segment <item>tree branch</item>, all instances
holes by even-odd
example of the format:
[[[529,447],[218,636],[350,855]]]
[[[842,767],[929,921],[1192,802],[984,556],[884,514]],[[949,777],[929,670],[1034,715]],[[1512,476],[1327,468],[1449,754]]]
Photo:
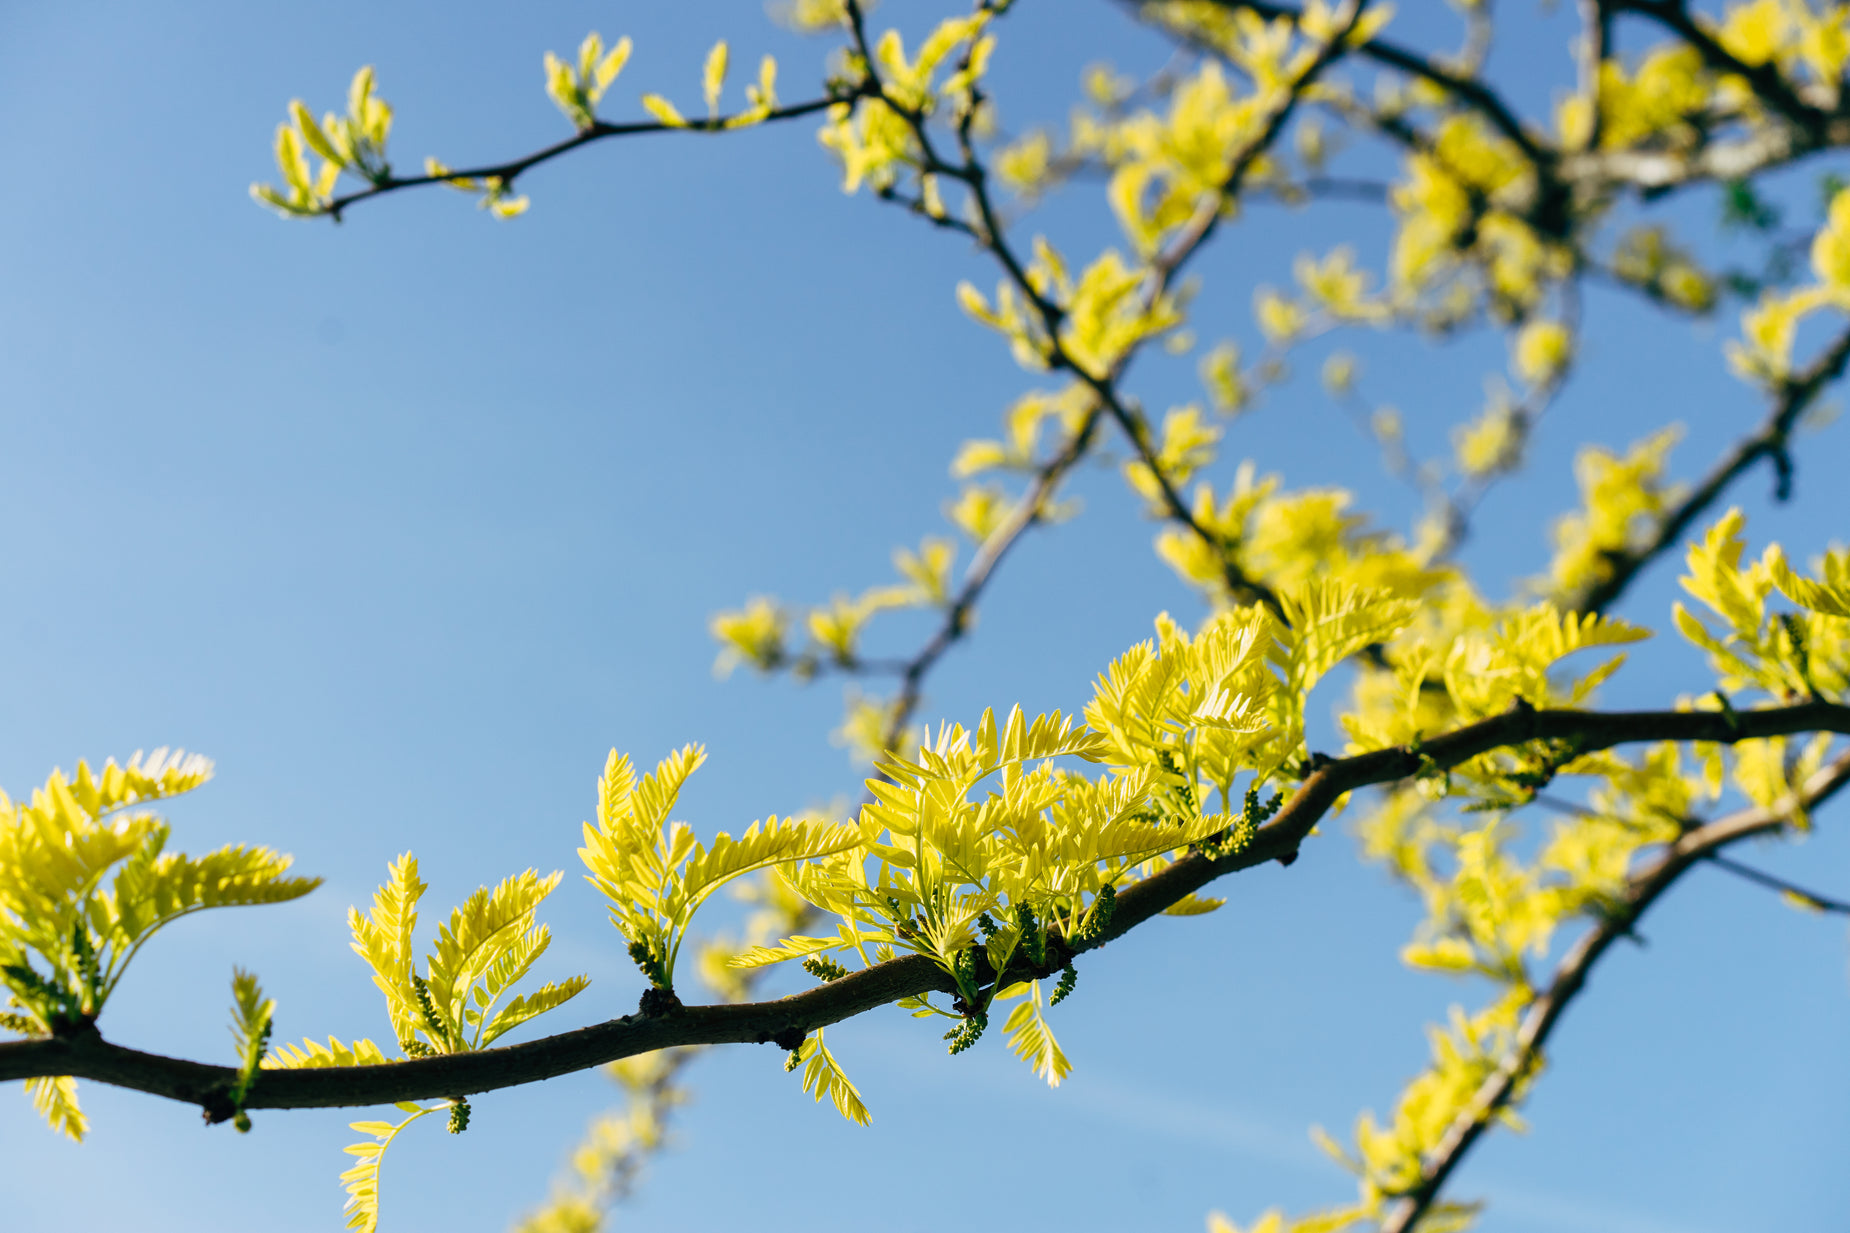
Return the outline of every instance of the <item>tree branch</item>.
[[[874,66],[877,62],[865,29],[865,15],[857,0],[846,0],[844,8],[851,39],[862,68],[862,96],[876,99],[906,122],[919,148],[919,174],[942,175],[964,185],[979,224],[978,245],[995,259],[1012,285],[1033,308],[1047,337],[1046,365],[1051,369],[1070,372],[1093,392],[1155,476],[1169,513],[1217,552],[1227,584],[1237,595],[1250,595],[1283,617],[1277,596],[1261,582],[1247,577],[1213,533],[1202,526],[1164,473],[1150,449],[1148,425],[1123,399],[1116,384],[1135,352],[1126,352],[1103,374],[1093,373],[1073,359],[1059,339],[1065,310],[1033,284],[1025,264],[1005,239],[1005,228],[988,187],[988,171],[976,153],[968,120],[955,130],[962,161],[954,164],[938,152],[928,128],[928,114],[891,97]],[[1235,157],[1227,184],[1212,198],[1214,208],[1191,222],[1184,239],[1167,258],[1158,261],[1144,299],[1147,305],[1164,292],[1168,281],[1210,232],[1226,193],[1235,190],[1264,146],[1257,140]],[[1320,71],[1338,40],[1325,48],[1307,81]],[[1266,141],[1275,136],[1283,117],[1274,116],[1264,132]],[[1300,91],[1294,90],[1283,111],[1288,114]]]
[[[1541,169],[1551,167],[1555,160],[1555,152],[1538,144],[1513,111],[1497,94],[1475,78],[1456,74],[1428,57],[1387,40],[1372,38],[1353,46],[1354,51],[1378,63],[1437,86],[1478,112],[1494,127],[1521,150],[1530,163]],[[1268,19],[1288,18],[1295,24],[1301,21],[1302,11],[1294,7],[1261,0],[1210,0],[1216,7],[1248,10]]]
[[[1115,385],[1135,352],[1126,353],[1104,374],[1092,373],[1066,353],[1059,340],[1061,310],[1035,288],[995,227],[995,217],[981,176],[968,181],[992,238],[987,246],[1003,264],[1017,288],[1037,308],[1049,338],[1050,365],[1069,370],[1093,390],[1156,481],[1168,517],[1189,529],[1217,555],[1225,582],[1234,596],[1251,596],[1283,620],[1283,606],[1272,588],[1243,571],[1220,536],[1201,524],[1163,468],[1151,445],[1148,424],[1123,398]],[[1336,29],[1283,97],[1267,114],[1257,133],[1232,156],[1226,177],[1202,202],[1166,252],[1156,258],[1146,304],[1163,295],[1186,264],[1207,244],[1219,226],[1225,203],[1235,196],[1262,155],[1274,144],[1305,95],[1321,75],[1346,53],[1346,37],[1366,8],[1367,0],[1353,0],[1336,20]],[[974,156],[966,141],[966,163]]]
[[[1600,146],[1604,122],[1601,78],[1603,65],[1610,55],[1612,25],[1610,0],[1579,0],[1582,28],[1581,45],[1578,49],[1579,71],[1579,91],[1588,103],[1590,112],[1585,145],[1588,149]]]
[[[324,212],[338,222],[348,207],[397,191],[435,184],[451,184],[464,180],[496,180],[509,188],[526,171],[579,148],[609,138],[668,132],[695,132],[714,133],[726,131],[737,116],[687,120],[683,125],[671,125],[656,120],[614,124],[600,120],[569,137],[525,156],[497,164],[450,170],[443,174],[385,178],[366,187],[331,199]],[[837,103],[852,101],[853,94],[827,96],[771,110],[757,123],[768,123],[792,119],[821,112]]]
[[[1785,826],[1793,809],[1750,808],[1687,832],[1629,882],[1614,910],[1577,943],[1560,965],[1548,989],[1530,1005],[1518,1034],[1516,1047],[1497,1071],[1483,1083],[1468,1109],[1459,1115],[1427,1164],[1423,1178],[1381,1225],[1378,1233],[1409,1233],[1433,1204],[1449,1177],[1501,1110],[1511,1102],[1567,1006],[1584,988],[1589,972],[1614,942],[1630,934],[1643,914],[1690,868],[1704,860],[1719,860],[1715,853],[1726,845]],[[1808,809],[1828,799],[1850,782],[1850,754],[1844,754],[1814,775],[1798,794]]]
[[[975,604],[1005,556],[1028,531],[1039,522],[1060,481],[1088,453],[1100,416],[1100,410],[1095,404],[1059,452],[1037,470],[1034,481],[1005,520],[982,544],[939,628],[901,670],[902,685],[882,740],[887,750],[896,747],[921,702],[924,677],[948,649],[967,634]]]
[[[1773,464],[1776,474],[1775,497],[1782,502],[1789,497],[1793,466],[1788,445],[1797,421],[1831,382],[1841,377],[1850,361],[1850,328],[1846,330],[1801,373],[1783,383],[1774,404],[1758,432],[1738,443],[1691,493],[1655,527],[1649,539],[1638,547],[1610,555],[1611,572],[1569,603],[1578,612],[1601,612],[1612,606],[1639,572],[1679,540],[1688,527],[1718,500],[1731,483],[1764,458]]]
[[[1612,0],[1611,9],[1616,12],[1631,12],[1654,20],[1695,49],[1710,68],[1723,74],[1738,76],[1748,83],[1755,95],[1798,129],[1810,131],[1825,114],[1801,98],[1772,62],[1750,66],[1728,52],[1690,14],[1686,0]]]
[[[688,1007],[657,1015],[635,1015],[513,1046],[370,1066],[262,1071],[243,1102],[244,1109],[334,1107],[459,1096],[539,1081],[679,1044],[782,1043],[907,996],[956,989],[949,976],[929,958],[913,955],[888,961],[798,994],[768,1002]],[[1289,865],[1310,832],[1340,798],[1356,789],[1405,779],[1432,768],[1449,769],[1492,750],[1539,740],[1572,740],[1583,753],[1641,741],[1707,741],[1721,743],[1816,731],[1850,734],[1850,705],[1812,701],[1729,714],[1709,711],[1590,712],[1519,707],[1423,742],[1419,748],[1393,747],[1321,762],[1247,846],[1212,859],[1194,851],[1119,894],[1109,928],[1083,944],[1050,937],[1046,965],[1031,974],[1050,975],[1076,956],[1121,936],[1223,875],[1276,860]],[[156,1055],[108,1043],[94,1028],[66,1035],[0,1044],[0,1081],[58,1075],[89,1079],[201,1106],[211,1121],[232,1115],[228,1093],[238,1077],[234,1069]]]

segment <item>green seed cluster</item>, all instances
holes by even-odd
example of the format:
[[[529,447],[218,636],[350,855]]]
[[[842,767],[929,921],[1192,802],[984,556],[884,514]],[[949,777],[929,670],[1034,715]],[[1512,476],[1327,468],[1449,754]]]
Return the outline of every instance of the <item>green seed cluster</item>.
[[[1083,946],[1091,944],[1101,938],[1109,928],[1115,909],[1116,893],[1114,885],[1108,883],[1100,889],[1091,908],[1071,939],[1075,945]]]
[[[1046,933],[1037,921],[1031,909],[1025,904],[1017,904],[1016,909],[1016,919],[1022,951],[1037,970],[1046,963]]]
[[[1049,1006],[1057,1005],[1070,996],[1076,986],[1077,974],[1075,967],[1069,962],[1063,969],[1049,1000]]]
[[[422,1018],[427,1032],[437,1041],[449,1042],[449,1033],[443,1022],[436,1013],[427,982],[420,976],[413,974],[411,980]]]
[[[655,988],[669,989],[671,983],[664,959],[645,940],[632,941],[628,948],[628,955]]]
[[[956,1055],[972,1047],[982,1035],[987,1026],[987,1014],[983,1012],[975,1012],[965,1017],[958,1027],[945,1034],[943,1038],[949,1042],[949,1054]]]
[[[1258,829],[1273,817],[1282,806],[1284,797],[1281,792],[1274,792],[1269,800],[1260,803],[1257,788],[1249,788],[1245,796],[1240,816],[1232,826],[1217,837],[1195,845],[1195,850],[1212,861],[1243,850],[1250,845]]]
[[[830,957],[819,955],[812,955],[803,959],[801,966],[814,977],[825,982],[831,982],[849,974],[847,969]]]

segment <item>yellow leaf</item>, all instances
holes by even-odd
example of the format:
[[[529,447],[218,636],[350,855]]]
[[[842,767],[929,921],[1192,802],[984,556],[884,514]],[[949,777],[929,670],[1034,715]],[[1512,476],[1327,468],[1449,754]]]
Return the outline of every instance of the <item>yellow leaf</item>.
[[[651,93],[643,95],[642,106],[664,125],[674,128],[687,128],[687,122],[673,105],[661,95]]]
[[[289,106],[291,115],[303,138],[311,149],[331,163],[344,164],[346,160],[335,148],[308,108],[299,100],[292,100]]]
[[[632,51],[632,40],[626,35],[596,64],[592,96],[594,101],[602,95],[614,81],[627,63]]]
[[[88,1121],[78,1105],[75,1079],[69,1076],[41,1077],[26,1079],[25,1089],[34,1108],[53,1130],[76,1142],[81,1142],[88,1129]]]
[[[870,1124],[870,1115],[859,1093],[824,1043],[822,1029],[806,1039],[797,1052],[797,1060],[805,1065],[802,1080],[803,1089],[812,1094],[819,1103],[825,1095],[832,1098],[837,1109],[844,1118],[861,1125]]]
[[[729,56],[728,45],[725,40],[719,40],[711,49],[705,61],[703,73],[703,90],[710,117],[717,117],[719,99],[728,68]]]
[[[1573,339],[1564,325],[1554,321],[1538,320],[1530,323],[1519,334],[1514,347],[1514,366],[1516,374],[1532,385],[1539,386],[1552,383],[1564,372],[1572,356]]]

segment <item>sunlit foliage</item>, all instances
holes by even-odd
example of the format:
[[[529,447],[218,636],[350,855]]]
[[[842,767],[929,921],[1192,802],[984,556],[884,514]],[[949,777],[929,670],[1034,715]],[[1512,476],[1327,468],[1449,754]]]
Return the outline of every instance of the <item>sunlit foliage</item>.
[[[1358,1180],[1354,1198],[1299,1218],[1270,1210],[1248,1233],[1465,1229],[1478,1209],[1441,1193],[1461,1155],[1491,1126],[1517,1126],[1553,1021],[1599,955],[1691,862],[1745,836],[1809,826],[1814,805],[1850,779],[1850,560],[1840,548],[1800,568],[1776,544],[1748,559],[1744,516],[1722,494],[1762,461],[1789,496],[1797,435],[1850,359],[1850,188],[1826,175],[1817,227],[1788,231],[1756,180],[1850,144],[1850,5],[1800,0],[1591,4],[1575,44],[1580,69],[1542,116],[1524,116],[1485,69],[1496,19],[1488,2],[1457,0],[1458,48],[1403,45],[1392,4],[1175,0],[1121,6],[1174,44],[1175,59],[1147,79],[1091,66],[1064,121],[1010,131],[990,74],[1007,54],[1009,0],[981,0],[901,33],[856,0],[804,0],[775,7],[779,21],[834,43],[816,92],[781,102],[773,59],[730,105],[731,43],[715,42],[700,66],[698,108],[651,92],[626,109],[611,92],[635,48],[590,33],[572,57],[544,54],[543,88],[570,128],[555,144],[511,162],[400,177],[386,155],[394,115],[362,68],[341,116],[292,103],[274,146],[282,186],[254,186],[258,201],[289,217],[334,216],[399,189],[443,183],[505,220],[529,210],[514,184],[528,169],[589,143],[636,133],[712,134],[811,117],[844,192],[871,195],[974,248],[991,274],[940,290],[1033,376],[996,431],[955,449],[945,515],[963,542],[930,533],[893,553],[895,575],[803,607],[760,596],[711,619],[720,669],[850,678],[841,741],[873,769],[858,809],[711,833],[670,816],[705,750],[687,744],[645,774],[612,750],[579,854],[647,988],[640,1021],[685,1017],[681,959],[699,907],[729,883],[761,905],[747,936],[702,948],[699,970],[741,1012],[763,971],[793,960],[823,992],[917,969],[899,1007],[942,1024],[952,1055],[977,1046],[996,1012],[1013,1054],[1056,1087],[1075,1067],[1051,1026],[1090,952],[1134,925],[1117,905],[1161,893],[1164,913],[1200,916],[1220,903],[1194,891],[1262,851],[1288,863],[1326,810],[1346,807],[1364,852],[1420,897],[1424,917],[1401,955],[1413,967],[1473,980],[1480,997],[1430,1028],[1430,1061],[1388,1107],[1318,1141]],[[164,922],[202,907],[285,900],[313,888],[268,849],[229,848],[197,860],[163,853],[166,825],[132,808],[202,783],[203,762],[156,757],[49,781],[28,806],[0,800],[0,959],[11,1001],[1,1025],[35,1041],[88,1031],[133,953]],[[1079,512],[1062,487],[1081,463],[1112,456],[1132,507],[1158,523],[1154,550],[1201,606],[1104,665],[1079,716],[988,710],[970,724],[919,725],[925,676],[971,628],[1002,557],[1031,530]],[[1507,596],[1460,563],[1475,508],[1497,484],[1526,467],[1541,420],[1582,364],[1586,283],[1596,280],[1678,318],[1729,313],[1725,357],[1766,418],[1704,475],[1676,479],[1671,423],[1625,448],[1588,443],[1573,469],[1578,495],[1552,525],[1552,554]],[[266,1048],[276,1008],[246,972],[234,978],[235,1074],[222,1095],[241,1128],[267,1068],[338,1072],[476,1051],[583,989],[580,976],[511,996],[550,940],[534,913],[562,876],[512,876],[455,909],[421,970],[413,954],[419,870],[407,853],[351,931],[385,1001],[395,1051],[364,1039]],[[1395,530],[1344,488],[1296,486],[1222,454],[1322,339],[1359,329],[1496,338],[1484,394],[1416,442],[1428,420],[1370,400],[1362,362],[1345,350],[1322,356],[1322,387],[1422,499],[1423,515]],[[1387,215],[1378,252],[1341,236],[1292,262],[1289,285],[1252,287],[1250,321],[1204,320],[1196,310],[1200,256],[1252,210],[1345,197],[1371,201]],[[598,1122],[527,1233],[591,1232],[662,1139],[687,1051],[622,1061],[631,1112]],[[1672,706],[1639,718],[1594,711],[1599,691],[1650,632],[1610,612],[1642,568],[1683,550],[1688,572],[1670,623],[1709,663]],[[758,1009],[804,1091],[862,1125],[875,1113],[823,1036],[847,1012],[801,1019],[786,1001]],[[392,1121],[361,1121],[346,1182],[350,1228],[378,1226],[383,1152],[410,1124],[442,1108],[461,1131],[469,1104],[437,1088]],[[1651,208],[1718,185],[1724,223],[1764,240],[1763,269],[1726,269]],[[1113,238],[1081,250],[1028,219],[1048,199],[1091,190]],[[1129,390],[1131,365],[1193,355],[1201,396],[1154,413]],[[83,1133],[70,1077],[31,1073],[30,1098],[57,1130]],[[929,618],[934,632],[910,656],[871,651],[898,611]],[[1337,757],[1311,747],[1313,690],[1349,743]]]

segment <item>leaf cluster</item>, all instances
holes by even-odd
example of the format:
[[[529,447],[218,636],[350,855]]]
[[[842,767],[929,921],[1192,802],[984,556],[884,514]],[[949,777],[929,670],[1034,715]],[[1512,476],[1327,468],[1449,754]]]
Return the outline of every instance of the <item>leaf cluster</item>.
[[[139,753],[122,766],[111,760],[96,774],[81,760],[72,778],[56,770],[27,804],[0,795],[0,979],[9,995],[3,1026],[31,1037],[78,1032],[92,1026],[143,945],[163,927],[187,915],[213,908],[284,902],[318,887],[321,879],[286,876],[292,859],[264,847],[227,846],[197,858],[166,850],[170,826],[143,806],[191,791],[211,777],[211,764],[199,756],[158,749],[144,761]],[[77,1139],[85,1127],[70,1079],[35,1080],[29,1095],[56,1128]]]

